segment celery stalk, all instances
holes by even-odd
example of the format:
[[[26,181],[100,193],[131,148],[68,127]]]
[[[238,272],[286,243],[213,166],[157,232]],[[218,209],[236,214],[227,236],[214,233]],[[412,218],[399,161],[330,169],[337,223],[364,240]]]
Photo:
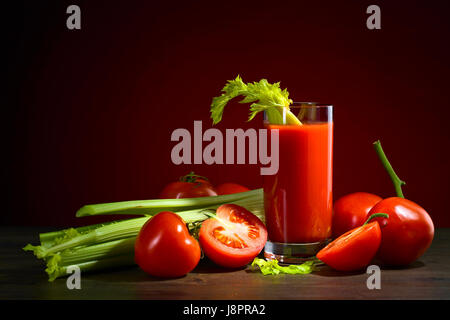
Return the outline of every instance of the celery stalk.
[[[103,257],[108,256],[112,257],[113,256],[128,254],[133,253],[136,236],[128,238],[106,242],[94,245],[79,248],[70,250],[65,250],[59,254],[61,259],[61,265],[68,265],[96,260]]]
[[[71,265],[77,265],[82,273],[101,270],[135,265],[134,258],[134,254],[125,254],[120,256],[106,257],[101,259],[84,262],[80,263],[72,264]],[[59,265],[55,260],[51,260],[47,265],[46,271],[49,277],[49,281],[53,281],[60,277],[67,276],[67,269],[70,265]]]
[[[116,223],[118,221],[111,221],[107,222],[74,228],[70,228],[56,231],[43,233],[39,234],[39,239],[42,246],[49,247],[61,242],[65,240],[64,239],[72,237],[78,233],[79,234],[85,233],[93,230],[99,227],[107,225],[112,223]]]
[[[82,271],[100,270],[112,267],[134,265],[134,246],[135,238],[143,225],[152,216],[145,216],[137,218],[127,219],[99,224],[44,233],[40,234],[41,246],[34,246],[30,244],[24,247],[24,251],[33,251],[36,257],[45,261],[47,265],[46,271],[50,281],[65,275],[68,265],[78,265]],[[209,217],[203,212],[207,209],[214,209],[225,203],[235,203],[252,212],[264,222],[264,209],[262,189],[237,194],[190,199],[152,200],[120,202],[115,203],[85,206],[86,210],[82,215],[111,214],[129,214],[130,212],[153,213],[175,208],[180,210],[173,210],[187,223],[189,228],[193,229]],[[136,207],[136,202],[146,210],[141,212],[140,207]]]
[[[250,191],[227,195],[206,197],[177,199],[164,199],[146,200],[130,201],[110,203],[86,205],[77,211],[76,216],[79,217],[110,214],[143,215],[152,215],[162,211],[174,211],[174,212],[190,210],[200,208],[216,208],[222,204],[229,203],[237,203],[250,199],[263,201],[263,189],[257,189]]]
[[[44,258],[52,254],[79,246],[88,245],[110,241],[136,236],[142,226],[150,217],[144,217],[140,218],[137,218],[120,221],[102,226],[87,232],[79,234],[78,232],[73,233],[73,237],[64,238],[63,241],[52,246],[51,247],[27,245],[24,249],[26,251],[33,251],[37,258]]]
[[[80,247],[54,254],[45,259],[47,264],[46,272],[47,272],[50,282],[57,278],[67,275],[67,267],[73,265],[77,265],[81,271],[89,271],[98,270],[104,268],[110,268],[120,266],[130,266],[135,264],[134,259],[134,245],[136,237],[131,237],[129,238],[112,241],[84,247]]]

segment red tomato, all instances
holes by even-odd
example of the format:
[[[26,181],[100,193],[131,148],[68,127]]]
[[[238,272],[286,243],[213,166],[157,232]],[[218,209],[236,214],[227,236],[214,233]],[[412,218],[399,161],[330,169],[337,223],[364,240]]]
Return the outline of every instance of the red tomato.
[[[335,202],[334,207],[332,230],[333,238],[336,238],[348,231],[360,226],[367,220],[367,216],[369,212],[375,204],[382,200],[382,198],[374,194],[363,192],[356,192],[344,196]]]
[[[160,194],[160,199],[170,199],[191,198],[211,196],[217,196],[217,192],[214,189],[209,183],[195,182],[183,182],[179,181],[179,182],[170,183],[164,188]]]
[[[181,217],[171,212],[161,212],[150,219],[143,225],[136,239],[135,246],[135,260],[141,269],[151,275],[159,277],[180,277],[192,271],[197,265],[200,259],[201,253],[199,243],[190,235],[185,223]]]
[[[371,210],[368,215],[376,213],[385,213],[389,215],[389,219],[381,218],[374,219],[380,223],[382,234],[382,239],[379,251],[377,255],[380,261],[388,265],[402,266],[407,265],[418,259],[430,246],[434,236],[434,225],[428,213],[421,207],[412,201],[398,197],[392,197],[383,200],[375,205]]]
[[[205,220],[202,224],[199,234],[199,240],[204,253],[209,258],[217,264],[224,267],[236,268],[244,266],[252,261],[260,252],[263,248],[267,240],[267,231],[261,220],[252,213],[244,208],[233,204],[226,204],[219,207],[216,212],[216,217]]]
[[[194,198],[199,197],[211,196],[215,196],[218,194],[206,177],[195,174],[194,172],[190,172],[190,173],[180,178],[180,181],[171,183],[164,188],[160,194],[160,198],[165,199]]]
[[[378,222],[374,221],[349,231],[339,237],[324,248],[316,255],[318,259],[322,261],[334,269],[340,271],[355,271],[360,270],[368,266],[376,254],[381,242],[381,231]]]
[[[234,183],[224,183],[216,187],[216,190],[218,195],[222,195],[238,193],[243,192],[249,191],[251,190],[241,185]]]

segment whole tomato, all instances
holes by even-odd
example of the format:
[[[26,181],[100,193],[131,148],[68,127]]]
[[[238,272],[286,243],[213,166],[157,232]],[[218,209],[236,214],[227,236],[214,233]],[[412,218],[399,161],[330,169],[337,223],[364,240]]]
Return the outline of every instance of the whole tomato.
[[[199,262],[201,254],[199,242],[190,235],[185,223],[180,216],[172,212],[161,212],[151,218],[143,225],[136,239],[135,246],[135,261],[142,270],[153,276],[170,278],[183,276],[193,270]]]
[[[400,266],[404,266],[409,264],[418,259],[430,246],[434,236],[434,225],[428,213],[420,206],[412,201],[399,197],[391,197],[378,202],[370,211],[368,215],[369,216],[375,213],[385,213],[389,215],[389,219],[383,218],[376,218],[381,227],[382,237],[381,244],[377,256],[381,262],[387,265]]]
[[[237,193],[249,191],[251,190],[241,185],[234,183],[224,183],[217,186],[216,189],[218,195],[224,195]]]
[[[356,192],[344,196],[340,198],[335,202],[332,224],[332,234],[333,238],[336,238],[348,231],[362,225],[367,220],[367,216],[369,212],[375,204],[382,200],[382,198],[374,194],[363,192]]]
[[[201,176],[197,175],[193,172],[192,172],[180,178],[180,181],[170,183],[164,187],[160,194],[159,198],[164,199],[196,198],[199,197],[213,196],[217,196],[217,192],[207,179]]]

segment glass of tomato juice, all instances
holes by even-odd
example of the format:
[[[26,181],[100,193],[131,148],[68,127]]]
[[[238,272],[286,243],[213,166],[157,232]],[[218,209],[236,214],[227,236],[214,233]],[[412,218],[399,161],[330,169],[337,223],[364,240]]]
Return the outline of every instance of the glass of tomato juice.
[[[290,110],[300,121],[302,125],[282,124],[269,124],[265,115],[265,125],[268,130],[278,130],[279,158],[279,166],[277,174],[264,176],[264,193],[265,221],[268,232],[268,239],[264,251],[265,258],[276,259],[281,263],[301,263],[308,257],[314,256],[328,241],[331,235],[332,211],[332,164],[333,142],[333,105],[308,102],[291,104]]]

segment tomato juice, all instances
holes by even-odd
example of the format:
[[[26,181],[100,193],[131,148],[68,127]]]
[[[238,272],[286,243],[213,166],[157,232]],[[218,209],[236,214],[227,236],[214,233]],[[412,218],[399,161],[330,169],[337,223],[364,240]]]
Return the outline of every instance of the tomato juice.
[[[276,174],[269,176],[264,176],[264,184],[265,220],[268,231],[269,241],[283,243],[312,243],[326,240],[331,236],[332,214],[332,161],[333,125],[331,121],[321,122],[305,123],[301,125],[266,125],[269,130],[279,129],[279,168]]]

